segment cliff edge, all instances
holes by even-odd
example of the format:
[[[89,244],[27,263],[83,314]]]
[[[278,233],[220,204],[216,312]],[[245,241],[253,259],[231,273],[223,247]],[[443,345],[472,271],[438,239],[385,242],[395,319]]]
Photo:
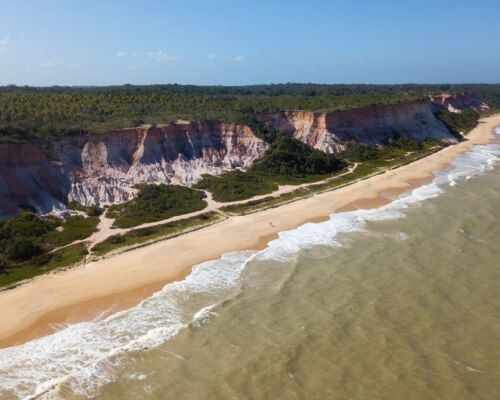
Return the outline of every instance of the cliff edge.
[[[160,183],[190,185],[197,182],[204,173],[216,175],[237,168],[246,169],[268,149],[269,144],[256,136],[249,126],[230,122],[216,121],[199,123],[180,121],[176,124],[154,127],[127,128],[89,136],[67,136],[38,139],[22,143],[0,143],[0,217],[10,215],[24,207],[31,207],[42,214],[63,209],[68,201],[74,200],[84,205],[106,205],[130,200],[135,194],[134,186],[139,183]],[[400,136],[418,140],[432,139],[453,142],[458,140],[435,114],[442,109],[483,109],[488,106],[474,98],[442,95],[427,100],[330,112],[291,111],[257,114],[256,119],[278,131],[288,134],[317,149],[330,153],[342,151],[352,141],[374,146],[382,144],[391,137]]]
[[[325,112],[294,111],[259,114],[258,119],[274,129],[291,135],[305,143],[313,147],[326,152],[338,152],[345,149],[346,144],[353,141],[373,146],[382,144],[387,140],[397,135],[417,140],[435,139],[450,142],[457,142],[456,138],[435,115],[437,107],[429,101],[423,100],[419,101],[381,106],[374,106],[343,111]]]

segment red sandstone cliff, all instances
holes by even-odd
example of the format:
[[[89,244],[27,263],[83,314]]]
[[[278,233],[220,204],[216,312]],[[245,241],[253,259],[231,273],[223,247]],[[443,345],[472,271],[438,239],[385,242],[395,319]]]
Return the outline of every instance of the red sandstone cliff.
[[[371,145],[378,145],[396,134],[417,140],[434,139],[456,142],[456,138],[451,134],[442,122],[435,117],[434,113],[437,109],[428,101],[416,101],[407,103],[362,108],[343,111],[326,112],[294,111],[262,114],[257,117],[263,122],[282,132],[288,133],[307,144],[326,152],[337,152],[343,150],[347,142],[354,141]]]
[[[0,145],[0,216],[14,213],[21,207],[35,206],[39,210],[49,211],[62,207],[70,188],[70,184],[63,172],[62,165],[55,161],[48,159],[39,146],[25,143],[8,143]]]
[[[199,180],[203,173],[216,174],[239,167],[246,168],[256,159],[263,155],[268,146],[265,142],[255,136],[248,126],[225,122],[179,124],[152,128],[134,128],[119,130],[91,136],[57,137],[44,144],[44,152],[37,143],[15,144],[5,143],[0,145],[0,215],[14,213],[19,205],[31,206],[42,212],[48,212],[70,199],[83,204],[110,204],[131,199],[136,191],[131,187],[138,183],[175,183],[188,185]]]
[[[197,181],[203,173],[218,174],[226,170],[249,167],[254,160],[262,156],[268,147],[267,143],[256,137],[248,126],[227,122],[208,122],[204,123],[181,123],[153,128],[129,128],[91,136],[59,137],[20,144],[0,143],[0,217],[14,213],[22,206],[31,206],[44,213],[61,207],[69,200],[75,200],[83,204],[108,204],[130,200],[134,195],[133,186],[138,183],[175,183],[189,185]],[[346,143],[353,141],[377,146],[396,134],[418,140],[434,139],[452,142],[457,140],[434,114],[438,108],[452,101],[436,99],[432,101],[421,101],[324,113],[319,112],[295,111],[262,114],[257,116],[261,121],[314,147],[327,152],[336,152],[345,148]],[[476,107],[477,102],[461,99],[461,106],[465,108]]]
[[[453,94],[455,95],[444,94],[437,96],[433,96],[430,98],[432,102],[440,106],[445,108],[449,111],[454,112],[460,112],[464,110],[472,110],[480,112],[488,111],[489,107],[480,97],[470,94],[464,93],[459,94]]]

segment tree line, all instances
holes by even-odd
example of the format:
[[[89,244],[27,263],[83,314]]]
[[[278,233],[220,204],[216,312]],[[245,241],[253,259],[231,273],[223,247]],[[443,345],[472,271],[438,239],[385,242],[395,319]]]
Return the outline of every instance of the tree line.
[[[145,86],[126,85],[103,87],[64,87],[58,86],[45,88],[20,86],[0,86],[0,139],[21,139],[32,136],[44,137],[58,135],[77,135],[103,132],[108,130],[143,124],[170,124],[181,118],[193,121],[222,120],[244,123],[252,122],[256,113],[290,110],[332,111],[418,100],[432,94],[469,92],[479,95],[493,108],[500,108],[500,85],[327,85],[290,83],[268,85],[236,86],[153,85]]]

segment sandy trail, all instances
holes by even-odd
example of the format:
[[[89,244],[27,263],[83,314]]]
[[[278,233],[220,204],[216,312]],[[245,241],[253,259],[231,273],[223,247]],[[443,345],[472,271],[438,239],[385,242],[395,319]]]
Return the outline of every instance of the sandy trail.
[[[51,324],[67,321],[74,322],[92,319],[104,309],[114,306],[120,308],[130,307],[168,282],[180,279],[190,272],[192,266],[208,260],[219,258],[224,253],[238,250],[262,248],[280,232],[293,229],[307,222],[316,222],[328,219],[329,215],[336,211],[362,207],[376,207],[391,201],[391,197],[432,180],[434,172],[446,167],[449,162],[475,145],[490,142],[494,137],[493,128],[500,125],[500,114],[482,119],[478,126],[468,135],[467,140],[409,164],[332,191],[323,193],[274,208],[243,216],[232,217],[214,225],[173,238],[94,262],[56,273],[44,275],[14,289],[0,292],[0,348],[25,341],[52,332]]]
[[[297,189],[303,188],[313,184],[320,184],[330,182],[352,172],[358,167],[359,163],[355,163],[343,173],[318,181],[296,185],[280,185],[277,190],[271,193],[262,195],[254,196],[248,199],[229,202],[219,202],[213,199],[212,194],[206,190],[204,190],[206,197],[207,207],[201,210],[168,218],[163,220],[156,221],[142,224],[128,228],[113,228],[114,219],[105,217],[105,214],[100,216],[100,220],[97,227],[98,231],[94,233],[89,237],[85,239],[77,240],[64,246],[59,247],[50,251],[53,252],[72,245],[86,242],[89,249],[91,249],[97,244],[116,234],[124,234],[131,231],[161,225],[172,222],[197,216],[209,212],[219,212],[223,214],[220,210],[221,207],[226,206],[243,204],[268,197],[278,197],[283,194],[289,193]]]

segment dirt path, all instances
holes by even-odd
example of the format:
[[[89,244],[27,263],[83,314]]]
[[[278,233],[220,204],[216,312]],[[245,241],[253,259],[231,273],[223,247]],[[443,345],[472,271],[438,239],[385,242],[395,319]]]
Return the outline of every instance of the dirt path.
[[[99,223],[97,227],[98,230],[89,237],[85,239],[78,240],[64,246],[51,250],[53,252],[72,245],[86,242],[88,250],[91,250],[95,245],[104,241],[111,236],[119,234],[124,234],[131,231],[155,226],[193,217],[209,212],[217,212],[227,217],[228,216],[219,209],[224,206],[245,204],[252,201],[259,200],[270,197],[278,197],[284,194],[289,193],[301,188],[306,188],[313,184],[320,184],[332,181],[352,172],[358,167],[359,163],[354,163],[348,170],[338,175],[332,176],[320,181],[312,182],[296,185],[280,185],[277,190],[271,193],[255,196],[247,199],[229,202],[219,202],[213,199],[212,193],[204,190],[206,197],[207,206],[201,210],[168,218],[163,220],[146,223],[128,228],[113,228],[114,219],[105,217],[105,214],[101,215]]]

